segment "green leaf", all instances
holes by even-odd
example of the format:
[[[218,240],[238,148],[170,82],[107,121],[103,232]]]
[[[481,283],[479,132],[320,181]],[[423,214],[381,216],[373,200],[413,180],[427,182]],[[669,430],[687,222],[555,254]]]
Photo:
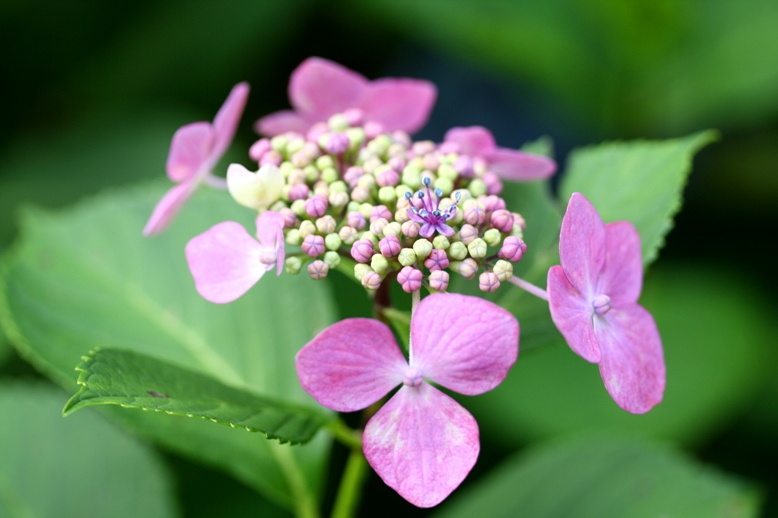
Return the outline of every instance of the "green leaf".
[[[219,306],[203,300],[196,292],[183,253],[186,241],[224,219],[238,221],[253,231],[252,211],[242,209],[226,193],[202,190],[193,197],[166,233],[155,239],[142,239],[141,231],[154,206],[168,186],[156,184],[102,194],[65,211],[51,213],[27,209],[22,218],[22,241],[4,261],[0,301],[0,324],[19,352],[39,369],[72,392],[76,389],[74,369],[84,354],[97,347],[114,347],[149,355],[208,376],[233,387],[271,398],[321,408],[300,387],[294,367],[294,355],[308,340],[334,320],[333,302],[324,283],[314,283],[307,276],[267,275],[250,292],[234,303]],[[280,446],[261,437],[196,419],[113,408],[108,413],[127,427],[175,451],[226,470],[282,506],[291,507],[318,493],[331,439],[321,434],[305,446]]]
[[[654,315],[662,338],[667,368],[667,385],[663,402],[644,415],[632,415],[620,409],[605,391],[597,365],[588,363],[573,353],[560,337],[555,345],[521,354],[517,363],[503,383],[494,390],[476,398],[461,399],[478,419],[483,435],[512,447],[524,442],[562,434],[584,431],[614,431],[659,437],[689,443],[696,443],[711,435],[735,416],[743,404],[751,399],[769,377],[769,366],[774,364],[775,353],[769,346],[773,333],[768,316],[762,313],[760,299],[730,272],[707,271],[688,267],[651,270],[640,302]],[[524,352],[524,325],[523,320],[520,346]]]
[[[560,185],[560,198],[565,205],[573,192],[582,192],[597,209],[605,222],[627,220],[635,224],[641,236],[644,263],[648,264],[656,258],[658,249],[664,244],[664,237],[672,227],[672,219],[681,207],[682,199],[681,194],[692,165],[692,158],[697,151],[717,139],[717,133],[710,130],[693,134],[682,138],[659,141],[612,142],[574,150],[569,157],[567,169]]]
[[[623,518],[683,517],[688,518],[744,518],[757,516],[761,498],[754,490],[738,480],[695,462],[679,452],[662,445],[615,437],[596,437],[552,442],[538,446],[511,458],[474,486],[445,502],[435,518],[450,518],[480,516],[486,508],[492,518],[524,516],[551,518]]]
[[[0,516],[50,518],[69,516],[102,518],[107,517],[170,517],[179,515],[167,471],[152,448],[126,435],[95,414],[85,412],[72,419],[63,420],[60,411],[66,396],[60,390],[39,382],[5,382],[0,385],[0,473]]]
[[[111,404],[184,416],[203,418],[214,422],[265,434],[269,438],[298,444],[308,442],[329,418],[321,413],[307,408],[253,395],[245,391],[230,387],[208,377],[141,354],[113,349],[99,349],[89,354],[75,370],[79,371],[78,383],[82,387],[68,402],[63,411],[65,416],[81,408],[94,405]]]

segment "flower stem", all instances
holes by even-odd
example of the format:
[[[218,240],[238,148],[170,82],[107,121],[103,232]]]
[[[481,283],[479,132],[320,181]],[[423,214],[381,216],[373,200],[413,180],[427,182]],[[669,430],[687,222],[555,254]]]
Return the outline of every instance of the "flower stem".
[[[340,419],[336,419],[331,421],[326,425],[326,429],[332,434],[334,438],[346,446],[353,449],[362,449],[361,432],[350,428]]]
[[[516,276],[512,276],[508,281],[517,286],[531,294],[544,300],[548,301],[549,299],[548,295],[546,291]]]
[[[366,477],[368,464],[362,451],[361,448],[353,448],[348,458],[344,472],[338,491],[332,513],[332,518],[351,518],[354,514],[359,504],[361,495],[361,487]]]
[[[287,445],[281,445],[274,441],[269,441],[270,451],[278,464],[286,481],[289,486],[292,497],[294,509],[294,513],[297,518],[318,518],[320,516],[315,496],[311,493],[304,476],[291,451],[291,446]]]

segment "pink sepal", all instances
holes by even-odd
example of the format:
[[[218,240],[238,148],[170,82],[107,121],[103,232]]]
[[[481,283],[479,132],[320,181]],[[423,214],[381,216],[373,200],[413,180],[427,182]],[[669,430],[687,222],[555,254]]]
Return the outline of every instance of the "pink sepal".
[[[227,98],[214,118],[213,125],[215,137],[211,153],[213,160],[211,167],[215,166],[217,161],[226,151],[233,139],[247,101],[250,89],[248,83],[243,82],[234,86]]]
[[[175,186],[169,190],[157,204],[154,209],[151,216],[143,230],[143,235],[146,236],[156,235],[165,230],[195,190],[199,182],[196,178]]]
[[[256,218],[256,227],[257,237],[261,245],[265,247],[272,247],[276,254],[276,268],[277,276],[280,276],[283,269],[285,257],[285,248],[283,230],[285,222],[284,216],[278,212],[270,211],[265,211]]]
[[[361,101],[359,107],[363,110],[365,119],[382,124],[389,131],[401,130],[410,133],[418,131],[426,123],[436,100],[437,94],[436,87],[431,83],[426,81],[410,79],[379,79],[371,83],[368,91]]]
[[[419,368],[425,377],[447,388],[466,395],[477,395],[492,389],[502,381],[518,357],[519,323],[512,314],[493,303],[480,298],[450,293],[430,295],[422,300],[414,314],[411,326],[411,341],[413,349],[412,366]]]
[[[606,242],[606,255],[596,291],[600,293],[607,293],[611,300],[611,305],[616,306],[627,304],[636,303],[642,290],[642,261],[640,236],[632,223],[624,221],[605,224]]]
[[[289,132],[306,133],[308,129],[313,123],[290,109],[273,113],[263,117],[256,121],[254,126],[254,130],[261,135],[274,136],[283,134]]]
[[[585,299],[590,300],[596,295],[594,291],[605,260],[605,234],[604,225],[597,211],[587,199],[580,193],[573,193],[571,197],[562,223],[559,248],[561,265],[568,280]]]
[[[350,318],[329,326],[298,352],[295,363],[302,387],[321,404],[334,410],[348,412],[363,409],[379,400],[403,380],[404,373],[408,366],[389,328],[378,320],[359,318]]]
[[[328,116],[356,106],[367,90],[368,80],[363,76],[334,62],[316,57],[311,57],[302,62],[293,72],[290,78],[289,89],[289,100],[297,112],[320,115],[324,121]]]
[[[419,507],[432,507],[444,500],[463,480],[475,464],[480,450],[478,429],[475,419],[461,406],[451,398],[426,383],[416,387],[403,386],[376,414],[366,425],[363,436],[363,448],[367,460],[384,482],[411,503]]]
[[[237,299],[250,289],[262,276],[268,267],[260,262],[262,246],[239,223],[228,221],[217,224],[189,241],[185,250],[188,263],[195,282],[196,289],[205,299],[215,303],[226,303]]]
[[[651,314],[638,304],[631,304],[612,309],[602,316],[595,316],[594,325],[602,351],[602,359],[599,364],[601,375],[607,390],[616,403],[623,409],[631,413],[640,414],[647,412],[662,400],[666,379],[666,374],[661,341],[657,327]]]
[[[602,358],[599,343],[595,334],[592,320],[594,313],[593,305],[579,293],[569,282],[561,266],[552,266],[548,273],[547,287],[549,296],[549,307],[553,321],[573,351],[589,362],[598,363]]]
[[[211,150],[216,137],[213,127],[208,122],[196,122],[184,126],[178,129],[173,137],[166,165],[167,176],[174,182],[182,182],[193,178],[206,165],[211,154]]]

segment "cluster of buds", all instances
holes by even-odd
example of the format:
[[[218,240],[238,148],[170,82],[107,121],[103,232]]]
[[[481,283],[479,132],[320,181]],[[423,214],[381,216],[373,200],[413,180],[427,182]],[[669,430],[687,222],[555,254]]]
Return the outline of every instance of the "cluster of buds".
[[[233,179],[236,175],[228,174],[229,190],[240,203],[258,208],[257,199],[265,197],[261,206],[284,215],[284,235],[286,244],[301,248],[301,252],[288,254],[285,263],[287,273],[299,273],[304,266],[315,281],[326,277],[330,269],[338,267],[343,256],[356,260],[354,274],[368,290],[376,290],[387,277],[395,277],[405,291],[414,292],[424,285],[433,291],[446,291],[451,273],[457,273],[468,279],[478,278],[481,291],[493,291],[512,276],[514,262],[519,261],[527,248],[522,239],[525,223],[521,216],[508,210],[500,195],[502,183],[483,158],[462,153],[457,143],[413,142],[404,131],[385,132],[379,123],[363,122],[361,111],[352,109],[329,118],[328,122],[314,125],[305,135],[290,132],[254,143],[249,155],[261,165],[257,177],[277,176],[284,184],[274,192],[278,199],[267,200],[269,188],[259,189]]]

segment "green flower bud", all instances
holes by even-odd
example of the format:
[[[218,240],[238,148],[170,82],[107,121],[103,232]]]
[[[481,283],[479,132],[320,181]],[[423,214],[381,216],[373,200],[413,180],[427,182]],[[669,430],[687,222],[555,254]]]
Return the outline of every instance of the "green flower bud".
[[[342,192],[347,193],[348,191],[348,186],[342,180],[339,180],[332,182],[329,187],[330,193],[335,192]]]
[[[376,186],[375,177],[369,174],[363,174],[357,181],[357,185],[363,187],[367,189],[371,189]]]
[[[354,267],[354,275],[357,280],[361,281],[364,276],[367,272],[372,271],[371,267],[369,265],[362,263],[357,263]]]
[[[334,218],[328,214],[317,219],[315,223],[317,229],[319,233],[324,234],[330,234],[334,232],[336,227],[336,223]]]
[[[350,128],[345,131],[350,143],[350,149],[353,150],[360,148],[365,139],[365,134],[362,128],[357,127],[355,128]]]
[[[294,256],[290,256],[285,259],[285,272],[292,274],[297,274],[301,271],[302,265],[302,261],[298,257]]]
[[[370,218],[370,214],[373,207],[373,205],[369,203],[361,203],[358,210],[364,215],[367,220],[371,219]]]
[[[336,251],[342,244],[342,240],[339,234],[333,233],[329,233],[325,238],[325,247],[329,250]]]
[[[329,184],[338,180],[339,176],[336,170],[331,167],[322,169],[321,179],[325,182]]]
[[[398,255],[398,260],[402,266],[408,266],[415,265],[417,260],[416,254],[413,249],[409,248],[403,248],[400,252],[399,257]]]
[[[421,175],[418,169],[406,167],[403,172],[401,178],[401,182],[412,190],[417,190],[421,188],[422,184]]]
[[[346,130],[349,126],[348,121],[343,114],[338,113],[338,114],[333,115],[328,119],[327,123],[330,129],[337,132],[341,132]]]
[[[322,155],[316,159],[315,165],[319,170],[323,170],[326,168],[334,168],[335,164],[333,158],[329,155]]]
[[[373,255],[371,259],[371,266],[374,271],[382,275],[386,273],[390,265],[388,261],[382,254],[378,253]]]
[[[446,179],[451,181],[455,181],[459,176],[456,170],[450,165],[443,163],[438,168],[437,172],[439,179]]]
[[[286,153],[290,156],[302,149],[305,143],[305,140],[301,138],[296,138],[288,142],[286,149]]]
[[[454,184],[452,180],[447,178],[439,177],[434,181],[434,187],[441,189],[444,195],[448,195],[453,189]]]
[[[457,270],[461,275],[467,279],[471,279],[474,278],[478,270],[478,264],[475,260],[471,258],[467,258],[458,265]]]
[[[276,212],[278,212],[282,209],[287,207],[287,203],[284,202],[280,200],[274,203],[270,206],[269,210]]]
[[[474,197],[485,195],[487,191],[487,187],[484,181],[479,178],[473,178],[467,188]]]
[[[483,240],[490,246],[498,246],[502,239],[501,233],[496,229],[493,228],[486,231],[483,236]]]
[[[423,261],[429,256],[433,248],[432,243],[426,239],[422,238],[413,243],[413,249],[415,253],[417,258]]]
[[[383,227],[383,232],[384,236],[400,236],[401,232],[401,224],[397,222],[392,222]]]
[[[356,212],[360,211],[360,203],[355,201],[352,201],[348,203],[347,207],[347,211],[350,212]]]
[[[300,246],[302,242],[303,238],[300,233],[298,229],[290,229],[286,232],[285,239],[286,243],[292,246]]]
[[[396,199],[401,200],[405,198],[405,192],[409,192],[413,193],[412,189],[407,186],[407,185],[402,184],[395,186],[396,198]]]
[[[345,226],[340,229],[338,235],[345,244],[350,245],[354,243],[358,238],[358,233],[353,227]]]
[[[452,259],[460,261],[467,257],[468,251],[466,245],[460,241],[458,241],[451,244],[446,254]]]
[[[520,239],[523,239],[523,229],[518,225],[514,225],[512,230],[510,234],[512,236],[514,236]]]
[[[307,165],[303,170],[305,177],[306,182],[310,183],[316,181],[319,177],[319,171],[316,167],[312,165]]]
[[[341,261],[340,255],[336,252],[332,251],[327,251],[324,255],[323,259],[330,269],[334,269],[338,267]]]
[[[513,276],[513,265],[508,261],[502,260],[498,260],[495,264],[493,270],[497,277],[501,282],[505,282]]]
[[[290,162],[286,161],[280,164],[279,169],[284,175],[288,177],[295,169],[294,165]]]
[[[293,202],[290,208],[298,217],[307,217],[307,213],[305,209],[305,200],[299,199]]]
[[[450,243],[447,237],[442,235],[437,235],[432,242],[434,248],[440,250],[446,250],[450,247]]]
[[[288,143],[288,139],[283,135],[279,135],[274,137],[270,140],[271,148],[276,151],[277,151],[283,155],[286,149]]]
[[[487,252],[487,244],[483,239],[479,238],[474,238],[467,246],[468,250],[471,257],[478,259],[485,257]]]
[[[349,197],[347,193],[339,191],[332,192],[332,189],[330,189],[330,193],[328,197],[329,203],[333,208],[341,208],[345,206],[349,201]]]
[[[466,189],[458,189],[452,193],[452,197],[456,197],[455,196],[457,192],[460,194],[460,202],[462,203],[470,199],[472,199],[472,195],[470,191]],[[464,205],[461,206],[464,207]]]
[[[369,231],[366,231],[361,234],[360,238],[363,239],[367,239],[369,240],[373,243],[374,247],[378,245],[379,241],[379,239],[376,235]]]
[[[307,236],[311,234],[316,234],[316,228],[313,222],[309,220],[303,220],[300,225],[299,230],[299,234],[303,239]]]
[[[396,192],[394,187],[386,186],[379,189],[378,196],[379,199],[383,204],[388,205],[392,204],[396,199]]]

